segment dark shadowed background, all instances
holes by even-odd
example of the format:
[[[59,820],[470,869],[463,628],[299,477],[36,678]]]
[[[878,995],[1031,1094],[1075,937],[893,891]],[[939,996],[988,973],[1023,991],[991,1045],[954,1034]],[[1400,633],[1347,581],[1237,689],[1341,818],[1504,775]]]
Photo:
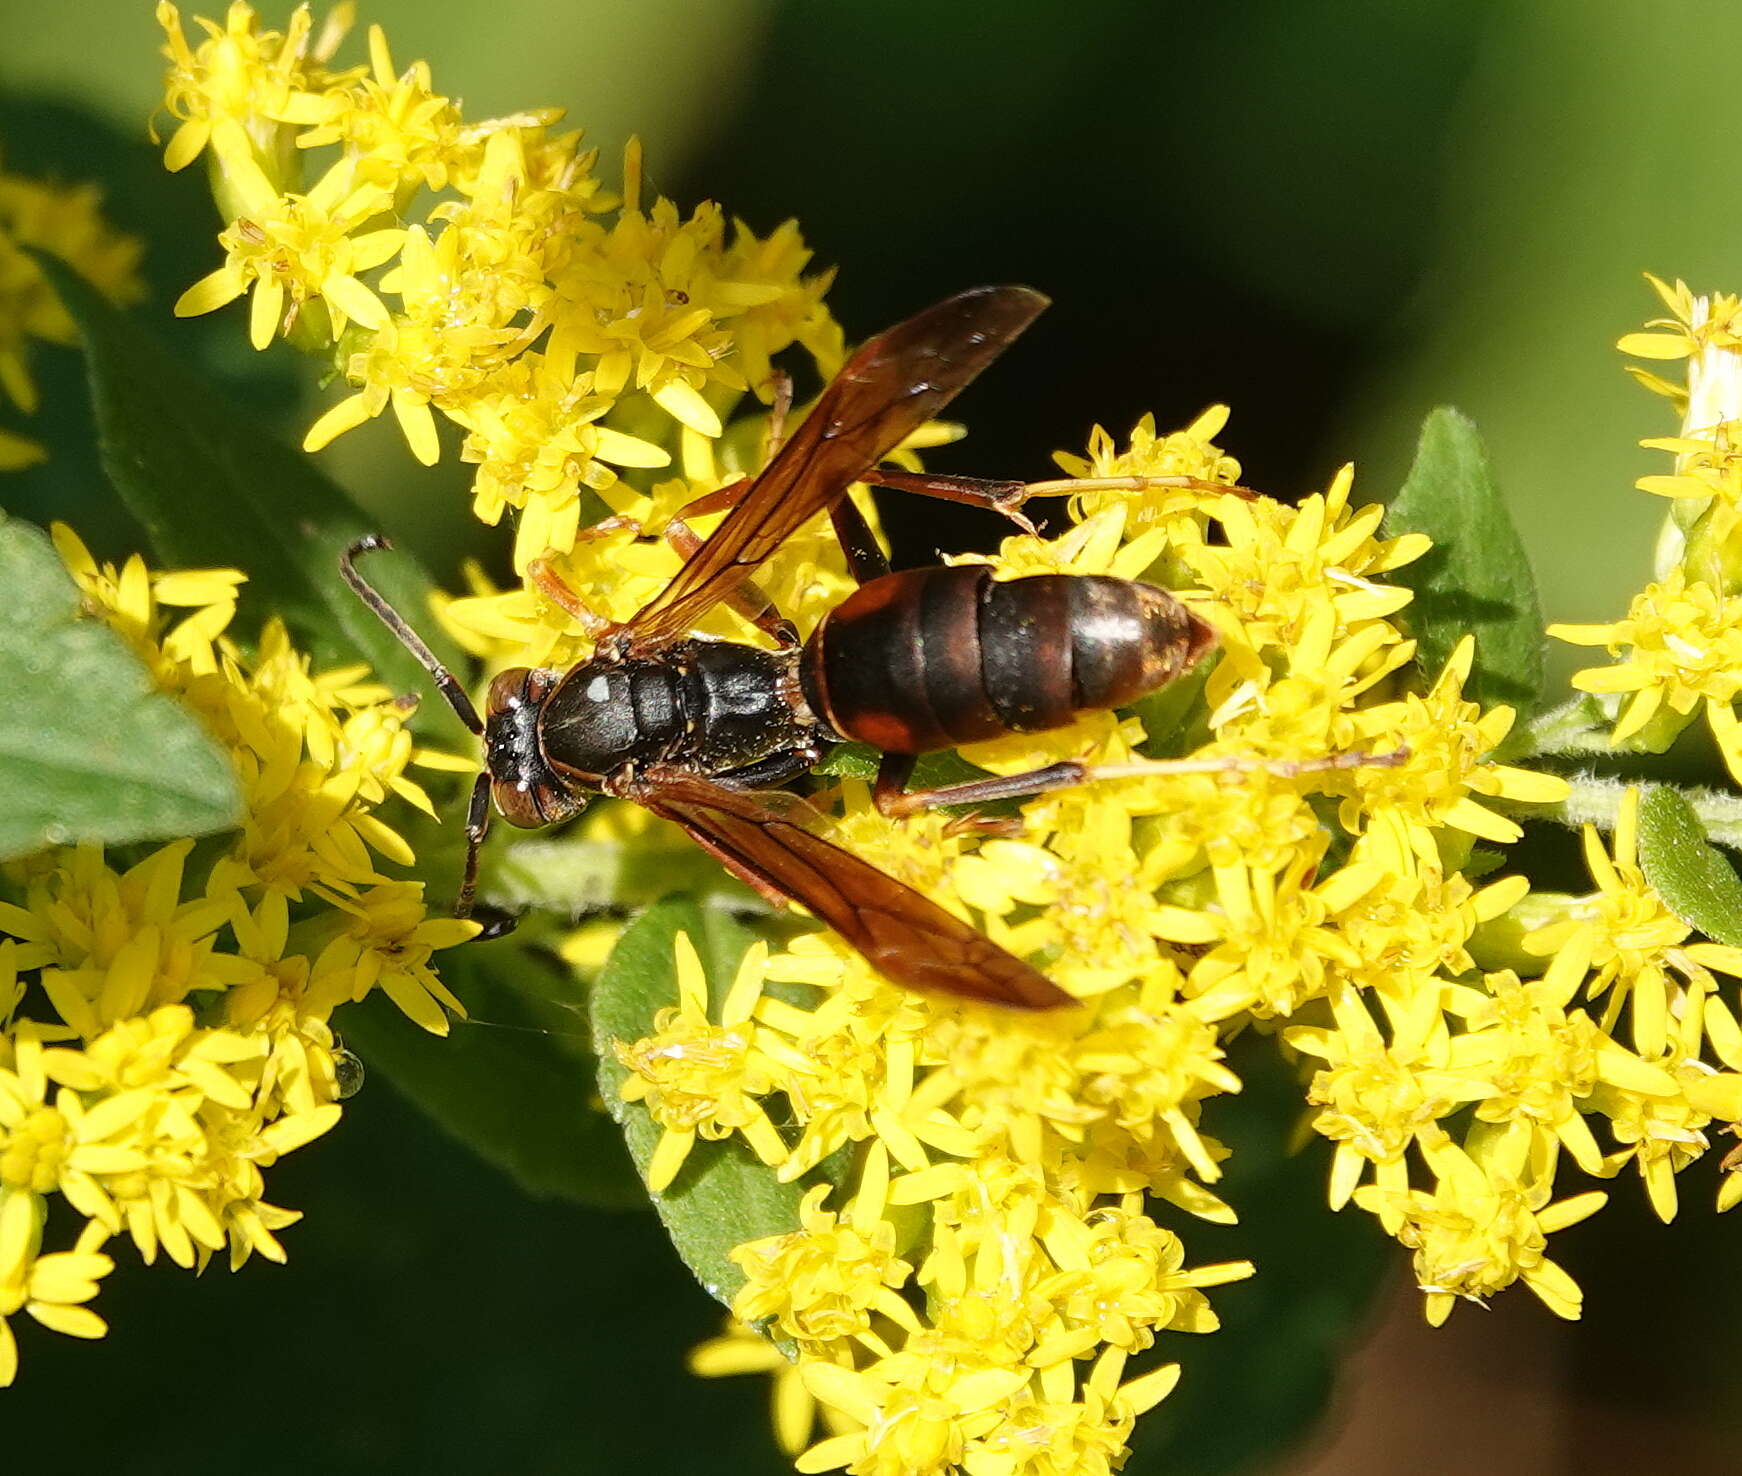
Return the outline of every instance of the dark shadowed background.
[[[1610,619],[1645,575],[1657,505],[1630,485],[1653,461],[1636,440],[1670,430],[1667,408],[1624,376],[1613,340],[1657,309],[1640,272],[1742,289],[1735,93],[1716,61],[1742,53],[1742,10],[1671,0],[1650,7],[1521,1],[1252,0],[1223,6],[1012,0],[996,7],[917,0],[495,0],[487,5],[378,0],[361,17],[385,24],[399,64],[424,56],[473,116],[562,103],[611,160],[631,131],[646,139],[650,183],[685,204],[711,196],[761,230],[797,215],[822,262],[842,268],[833,301],[851,339],[974,282],[1027,281],[1056,299],[1038,328],[960,403],[973,436],[937,459],[944,469],[1039,477],[1098,420],[1121,434],[1146,410],[1170,430],[1216,401],[1234,407],[1224,442],[1254,487],[1295,498],[1352,458],[1370,498],[1396,487],[1424,412],[1449,401],[1476,417],[1531,547],[1552,619]],[[377,1078],[349,1106],[341,1130],[273,1171],[271,1198],[309,1213],[286,1237],[292,1263],[190,1277],[124,1262],[99,1299],[114,1332],[93,1347],[26,1330],[22,1381],[5,1399],[12,1461],[128,1471],[778,1472],[758,1388],[686,1376],[682,1350],[716,1328],[714,1307],[688,1283],[650,1217],[535,1202],[440,1135]],[[1585,1322],[1560,1326],[1521,1289],[1430,1334],[1406,1286],[1376,1304],[1318,1442],[1289,1472],[1347,1476],[1731,1471],[1737,1433],[1738,1221],[1711,1217],[1712,1174],[1693,1171],[1675,1228],[1649,1223],[1635,1179],[1615,1183],[1616,1206],[1555,1243],[1588,1292]],[[147,238],[153,324],[296,435],[318,395],[286,350],[253,356],[240,310],[175,325],[166,305],[217,262],[212,211],[197,170],[169,179],[143,137],[159,79],[158,36],[144,0],[40,8],[0,52],[0,155],[10,169],[105,181],[116,221]],[[469,522],[456,465],[423,473],[381,421],[327,453],[336,475],[447,574],[468,551],[500,560],[506,540]],[[54,450],[51,464],[0,483],[0,504],[37,518],[67,517],[112,556],[133,538],[100,489],[74,353],[37,353],[45,404],[29,430]],[[912,563],[992,531],[928,505],[898,521],[899,553]],[[1196,1466],[1137,1456],[1130,1470],[1235,1471],[1237,1458],[1207,1448]],[[1252,1415],[1226,1394],[1214,1417],[1238,1428]]]

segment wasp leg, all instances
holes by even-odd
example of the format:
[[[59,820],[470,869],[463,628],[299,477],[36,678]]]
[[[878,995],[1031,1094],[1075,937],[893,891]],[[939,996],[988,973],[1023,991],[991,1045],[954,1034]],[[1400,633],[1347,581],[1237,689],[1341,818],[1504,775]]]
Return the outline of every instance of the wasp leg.
[[[468,918],[472,913],[478,873],[479,851],[490,825],[489,805],[491,777],[486,769],[475,781],[470,799],[465,830],[467,849],[461,883],[454,907],[454,917],[462,919]]]
[[[1139,491],[1170,487],[1231,494],[1246,500],[1254,500],[1261,494],[1243,486],[1181,475],[1138,476],[1134,475],[1044,480],[1025,484],[1025,496],[1066,496],[1084,492],[1102,490]]]
[[[527,576],[541,595],[571,616],[585,635],[595,638],[608,629],[610,622],[589,607],[580,596],[555,569],[549,552],[531,560],[527,567]]]
[[[753,482],[753,478],[743,477],[710,493],[704,494],[683,505],[678,515],[703,516],[713,513],[728,511],[740,501]]]
[[[742,767],[709,775],[713,782],[730,789],[759,790],[776,790],[806,774],[821,758],[821,747],[811,747],[778,754]],[[761,796],[777,806],[784,796],[777,794]]]
[[[862,585],[890,573],[890,563],[864,515],[848,495],[837,500],[830,508],[831,521],[851,574],[856,582]]]
[[[781,615],[767,594],[752,580],[746,579],[725,595],[725,602],[784,647],[792,650],[801,643],[795,626]],[[682,508],[680,515],[672,518],[662,531],[662,537],[687,561],[700,549],[704,540],[682,520],[681,513],[693,513],[696,502]],[[715,493],[697,501],[707,501],[720,494]],[[740,483],[726,490],[734,490],[746,484]]]
[[[596,638],[610,627],[610,622],[593,610],[555,569],[556,550],[547,548],[546,553],[528,562],[527,575],[541,594],[572,617],[585,635]],[[582,529],[576,535],[576,542],[592,542],[625,530],[638,537],[644,532],[639,520],[614,514]]]
[[[771,461],[785,441],[786,423],[793,405],[794,388],[791,376],[785,370],[775,369],[771,375],[773,395],[764,447],[764,465]]]
[[[636,519],[620,515],[613,515],[578,530],[576,537],[577,541],[595,541],[616,532],[628,531],[635,536],[640,536],[643,530],[640,522]]]
[[[1181,475],[1066,478],[1027,482],[906,471],[879,467],[867,472],[862,479],[872,484],[996,511],[1031,536],[1038,530],[1020,509],[1029,498],[1063,496],[1098,490],[1140,491],[1168,487],[1232,494],[1251,501],[1259,494],[1241,486]]]
[[[1011,775],[998,776],[930,789],[908,791],[904,787],[916,763],[915,755],[884,754],[873,788],[873,801],[880,813],[890,818],[904,818],[924,810],[943,806],[986,804],[1080,785],[1095,775],[1092,767],[1073,760]]]
[[[1019,508],[1032,493],[1028,484],[1020,481],[988,479],[932,473],[914,473],[892,468],[874,467],[863,474],[861,480],[871,484],[931,497],[940,500],[985,508],[1000,514],[1027,534],[1036,535],[1038,530]]]
[[[916,755],[885,753],[882,757],[872,791],[873,801],[880,813],[889,818],[905,818],[935,804],[960,803],[984,803],[1003,796],[972,795],[956,800],[935,800],[930,797],[944,792],[940,790],[908,792],[905,787],[915,767]],[[994,817],[970,813],[954,818],[946,827],[946,833],[970,832],[985,835],[1010,837],[1020,834],[1022,821],[1019,816]]]
[[[1194,759],[1160,760],[1097,765],[1074,761],[1064,761],[1027,771],[923,790],[907,791],[903,788],[916,760],[910,755],[885,754],[873,790],[873,800],[881,814],[898,819],[932,807],[981,804],[1026,797],[1103,780],[1185,774],[1236,775],[1263,771],[1282,777],[1366,767],[1394,767],[1408,760],[1407,748],[1381,753],[1348,752],[1301,760],[1271,760],[1232,755]]]

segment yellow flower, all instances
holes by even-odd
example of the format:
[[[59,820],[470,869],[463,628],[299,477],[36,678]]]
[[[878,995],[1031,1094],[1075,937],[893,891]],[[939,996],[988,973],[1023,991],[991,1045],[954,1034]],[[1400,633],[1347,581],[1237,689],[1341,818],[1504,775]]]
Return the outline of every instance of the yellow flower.
[[[27,363],[27,343],[32,338],[65,345],[77,341],[73,323],[36,263],[22,248],[40,248],[62,259],[115,304],[136,301],[144,292],[136,271],[143,246],[138,240],[113,230],[101,216],[99,191],[93,186],[52,186],[0,171],[0,392],[27,413],[35,411],[39,397]],[[9,435],[0,453],[9,469],[29,464],[43,454],[24,439]]]
[[[438,414],[467,430],[463,458],[476,463],[475,509],[493,523],[506,506],[523,507],[516,566],[575,546],[584,491],[610,489],[620,469],[666,466],[679,447],[687,475],[709,479],[723,411],[747,390],[773,398],[773,357],[797,342],[830,374],[843,359],[842,335],[822,302],[831,274],[807,274],[811,254],[791,221],[760,238],[709,202],[686,214],[666,198],[641,205],[639,145],[627,154],[622,199],[603,191],[575,134],[549,135],[561,110],[541,108],[468,124],[455,103],[434,91],[426,62],[396,71],[383,32],[369,31],[369,67],[334,73],[325,68],[349,21],[344,15],[313,43],[306,11],[282,34],[259,31],[253,11],[240,3],[191,50],[172,5],[158,10],[169,41],[168,109],[183,121],[167,157],[178,168],[211,144],[220,159],[215,184],[226,218],[226,264],[183,294],[178,312],[208,312],[251,289],[251,340],[261,348],[281,329],[313,351],[336,342],[341,371],[353,389],[312,424],[303,444],[313,451],[391,406],[414,455],[427,465],[439,458]],[[293,160],[339,151],[305,194]],[[419,189],[443,194],[413,211]],[[400,258],[372,284],[362,276]]]
[[[1386,1040],[1360,996],[1344,989],[1329,1000],[1335,1027],[1295,1027],[1284,1033],[1289,1045],[1326,1063],[1312,1078],[1307,1100],[1320,1109],[1312,1126],[1336,1145],[1328,1198],[1333,1209],[1340,1209],[1353,1196],[1364,1172],[1371,1166],[1375,1184],[1392,1195],[1408,1191],[1407,1153],[1425,1127],[1490,1094],[1493,1089],[1483,1075],[1456,1070],[1453,1044],[1432,990],[1420,990],[1388,1013],[1392,1038]]]
[[[225,166],[255,157],[249,138],[256,118],[272,123],[291,123],[319,116],[319,103],[311,88],[321,84],[319,68],[309,68],[312,15],[306,6],[296,9],[285,32],[257,32],[255,12],[242,0],[232,0],[223,26],[195,17],[207,38],[195,48],[189,48],[176,5],[160,0],[154,13],[166,36],[165,54],[171,62],[166,79],[165,107],[181,123],[165,151],[165,164],[171,171],[185,168],[216,138]],[[325,37],[312,56],[318,64],[329,52]]]
[[[1384,509],[1374,504],[1351,513],[1348,503],[1353,484],[1353,468],[1344,467],[1324,494],[1313,494],[1294,508],[1266,499],[1249,502],[1227,493],[1215,503],[1214,516],[1225,536],[1225,545],[1194,541],[1181,546],[1178,556],[1239,627],[1245,643],[1258,650],[1290,647],[1307,632],[1319,607],[1329,604],[1341,633],[1392,615],[1409,603],[1410,591],[1381,584],[1377,577],[1419,559],[1430,544],[1423,534],[1407,534],[1388,540],[1377,539]]]
[[[1709,345],[1732,350],[1742,348],[1742,297],[1726,294],[1709,299],[1697,298],[1680,278],[1672,287],[1648,272],[1645,277],[1671,312],[1671,317],[1652,320],[1646,328],[1659,331],[1635,332],[1624,335],[1615,346],[1623,353],[1655,360],[1669,360],[1694,356]]]
[[[1734,709],[1742,690],[1742,600],[1715,590],[1703,581],[1691,581],[1679,567],[1635,597],[1625,619],[1606,625],[1551,624],[1548,634],[1575,645],[1606,645],[1613,655],[1627,654],[1616,666],[1586,668],[1572,676],[1573,685],[1586,692],[1629,694],[1615,724],[1612,741],[1619,744],[1642,733],[1660,714],[1686,719],[1702,706],[1732,776],[1742,779],[1742,727]]]
[[[1523,832],[1517,824],[1481,804],[1475,794],[1520,803],[1548,803],[1564,798],[1568,791],[1565,780],[1530,770],[1483,761],[1510,731],[1515,714],[1502,706],[1484,711],[1461,695],[1474,659],[1474,638],[1461,640],[1430,692],[1364,710],[1356,715],[1351,726],[1359,741],[1373,752],[1402,752],[1406,757],[1399,763],[1350,769],[1349,783],[1355,794],[1344,805],[1344,824],[1356,830],[1362,813],[1396,812],[1408,824],[1420,850],[1434,827],[1448,827],[1500,844],[1515,842]]]
[[[400,72],[395,72],[384,31],[371,25],[368,35],[370,65],[365,75],[347,74],[322,91],[318,104],[298,107],[295,121],[314,120],[314,125],[297,135],[297,148],[306,150],[336,143],[344,145],[346,159],[355,162],[361,180],[392,193],[403,184],[420,182],[432,188],[442,188],[467,139],[457,106],[433,92],[430,67],[423,60]]]
[[[789,1456],[796,1457],[807,1447],[818,1416],[817,1402],[804,1386],[802,1374],[770,1341],[737,1318],[727,1317],[725,1333],[693,1347],[687,1361],[690,1372],[706,1379],[762,1372],[771,1378],[771,1423],[779,1448]]]
[[[1570,991],[1582,983],[1589,998],[1606,997],[1602,1026],[1612,1033],[1624,1007],[1630,1007],[1630,1026],[1635,1047],[1649,1060],[1667,1052],[1675,1020],[1694,1021],[1693,1049],[1698,1050],[1700,1009],[1690,1007],[1687,987],[1676,975],[1695,984],[1699,994],[1716,992],[1708,968],[1742,977],[1742,950],[1709,943],[1686,943],[1693,930],[1674,914],[1646,882],[1637,860],[1639,790],[1629,786],[1622,799],[1615,824],[1613,858],[1603,850],[1594,826],[1584,827],[1584,855],[1599,891],[1567,908],[1565,917],[1525,936],[1526,949],[1550,960],[1544,982],[1563,981]]]
[[[257,350],[266,348],[278,332],[289,332],[309,300],[322,301],[327,313],[326,336],[338,338],[352,319],[368,329],[383,329],[390,319],[385,305],[358,276],[392,258],[404,245],[407,233],[396,227],[359,231],[364,224],[382,218],[391,209],[391,195],[370,183],[355,184],[351,168],[342,164],[330,169],[307,195],[280,195],[257,169],[235,175],[237,202],[243,211],[218,237],[227,254],[225,265],[190,287],[174,305],[177,316],[193,316],[213,311],[252,289],[250,341]]]
[[[1619,344],[1623,351],[1655,358],[1688,358],[1685,386],[1641,374],[1647,385],[1675,399],[1683,419],[1678,436],[1649,438],[1640,444],[1674,455],[1673,472],[1639,479],[1638,487],[1670,499],[1669,512],[1656,547],[1656,581],[1635,597],[1626,618],[1606,625],[1552,625],[1548,634],[1574,644],[1606,646],[1618,664],[1581,670],[1572,683],[1586,692],[1627,695],[1614,719],[1612,742],[1648,751],[1665,751],[1702,705],[1732,776],[1742,775],[1742,737],[1733,707],[1740,690],[1734,675],[1737,647],[1733,602],[1742,585],[1742,459],[1736,454],[1742,414],[1742,301],[1734,296],[1695,296],[1679,280],[1673,289],[1649,277],[1675,317],[1648,325],[1670,331],[1627,335]]]
[[[1026,1369],[955,1369],[941,1362],[927,1369],[912,1360],[892,1360],[870,1372],[860,1372],[829,1363],[810,1362],[801,1366],[806,1388],[821,1402],[864,1427],[856,1433],[831,1437],[806,1450],[795,1463],[798,1472],[813,1473],[844,1467],[854,1476],[900,1476],[959,1467],[970,1441],[984,1439],[1004,1424],[998,1408],[1028,1382]]]
[[[419,227],[405,232],[401,263],[386,289],[402,297],[403,311],[379,325],[380,330],[346,361],[346,376],[363,388],[326,411],[305,434],[304,449],[314,451],[391,405],[415,457],[428,466],[440,456],[431,404],[446,408],[463,405],[489,385],[491,373],[514,347],[525,344],[525,331],[470,312],[464,295],[475,286],[470,275],[456,280],[448,262],[456,245],[446,235],[433,245]]]
[[[335,897],[335,905],[350,916],[346,929],[314,961],[312,990],[318,999],[329,985],[336,992],[327,1007],[362,998],[373,988],[380,987],[408,1017],[435,1035],[448,1034],[448,1012],[465,1017],[465,1007],[440,981],[430,966],[431,953],[476,937],[480,925],[469,920],[426,916],[422,883],[390,882],[371,887],[354,899]]]
[[[506,367],[489,388],[452,412],[452,417],[469,432],[461,448],[461,459],[479,466],[474,481],[474,510],[483,521],[495,524],[508,506],[524,509],[517,531],[515,555],[518,568],[548,551],[572,549],[580,527],[582,489],[604,492],[617,480],[619,467],[658,468],[669,464],[671,454],[657,445],[597,423],[615,404],[612,398],[592,393],[588,377],[564,379],[551,370],[546,356],[528,352]]]
[[[913,1311],[897,1292],[913,1268],[894,1254],[895,1228],[887,1221],[866,1215],[863,1226],[822,1208],[830,1187],[821,1184],[808,1191],[800,1210],[800,1230],[740,1245],[731,1254],[748,1279],[733,1301],[733,1313],[747,1324],[772,1323],[776,1335],[810,1346],[857,1338],[876,1348],[881,1342],[870,1335],[874,1318],[882,1316],[911,1331],[919,1327]]]
[[[709,1022],[706,976],[692,942],[680,932],[677,939],[678,1006],[662,1010],[654,1020],[655,1034],[637,1043],[617,1046],[618,1059],[633,1073],[621,1088],[624,1100],[643,1101],[665,1131],[647,1169],[648,1188],[657,1194],[671,1184],[698,1136],[715,1140],[739,1131],[766,1164],[779,1165],[787,1155],[784,1143],[756,1099],[768,1091],[766,1069],[755,1046],[749,1019],[761,987],[765,945],[757,944],[747,953],[722,1005],[720,1025]]]
[[[1426,1316],[1434,1326],[1444,1322],[1459,1297],[1480,1303],[1520,1278],[1558,1317],[1577,1318],[1583,1296],[1569,1274],[1545,1254],[1548,1236],[1589,1216],[1603,1205],[1606,1195],[1592,1191],[1551,1203],[1551,1180],[1526,1176],[1521,1139],[1503,1139],[1504,1151],[1483,1162],[1443,1138],[1426,1145],[1427,1157],[1438,1178],[1434,1190],[1357,1189],[1356,1203],[1399,1217],[1398,1240],[1414,1250],[1415,1279],[1426,1294]]]
[[[594,392],[615,398],[629,388],[645,391],[668,415],[704,437],[717,437],[723,429],[719,416],[700,391],[712,382],[740,391],[748,386],[730,354],[733,339],[722,321],[779,299],[783,288],[773,283],[724,281],[724,218],[718,206],[703,204],[686,221],[671,200],[659,199],[648,213],[626,208],[609,232],[595,225],[583,232],[555,281],[549,356],[559,363],[591,358]]]
[[[1133,428],[1125,450],[1119,450],[1112,436],[1099,425],[1093,427],[1085,457],[1057,451],[1052,459],[1073,479],[1167,478],[1176,477],[1235,485],[1240,477],[1240,464],[1213,443],[1230,419],[1227,406],[1210,406],[1184,429],[1158,438],[1153,415],[1143,415]],[[1111,488],[1075,492],[1070,503],[1073,517],[1085,522],[1104,510],[1119,509],[1128,520],[1134,533],[1202,506],[1207,496],[1202,490],[1159,486],[1141,491]]]
[[[84,1304],[97,1294],[98,1282],[114,1268],[112,1258],[97,1251],[105,1238],[99,1227],[87,1226],[74,1251],[37,1255],[40,1232],[28,1196],[0,1191],[0,1387],[9,1387],[17,1377],[18,1361],[17,1339],[8,1319],[22,1312],[45,1327],[72,1337],[97,1338],[105,1334],[107,1324]]]

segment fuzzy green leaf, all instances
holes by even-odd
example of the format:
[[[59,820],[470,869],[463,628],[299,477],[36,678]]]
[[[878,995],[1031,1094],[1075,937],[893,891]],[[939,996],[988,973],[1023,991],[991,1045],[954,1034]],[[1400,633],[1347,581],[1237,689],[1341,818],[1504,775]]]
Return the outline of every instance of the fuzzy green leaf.
[[[80,593],[40,528],[0,515],[0,731],[0,860],[54,844],[89,839],[112,843],[197,835],[236,824],[242,799],[233,766],[189,710],[154,688],[148,674],[118,636],[99,620],[82,614]]]
[[[1742,947],[1742,880],[1722,854],[1711,845],[1692,805],[1684,795],[1668,786],[1651,786],[1641,797],[1638,826],[1639,860],[1646,879],[1679,918],[1715,942]]]
[[[1613,828],[1627,790],[1634,782],[1622,777],[1577,773],[1568,776],[1569,792],[1565,800],[1551,804],[1532,806],[1532,817],[1548,820],[1576,829],[1590,823],[1608,831]],[[1742,850],[1742,797],[1731,791],[1698,786],[1672,786],[1691,809],[1696,822],[1707,841],[1735,850]]]
[[[1386,534],[1426,533],[1435,546],[1421,559],[1398,570],[1393,579],[1416,593],[1404,617],[1419,643],[1418,660],[1430,680],[1436,676],[1465,634],[1476,636],[1474,667],[1464,691],[1482,705],[1509,704],[1528,718],[1538,705],[1543,683],[1543,628],[1533,572],[1508,508],[1491,475],[1482,441],[1473,423],[1456,410],[1442,406],[1426,416],[1412,469],[1388,508]]]
[[[988,771],[971,764],[954,750],[942,750],[918,757],[907,787],[911,789],[940,787],[987,778]],[[813,771],[819,776],[848,778],[870,784],[876,778],[882,757],[881,751],[860,742],[846,742],[831,748]]]
[[[249,575],[242,603],[256,618],[279,614],[320,666],[365,658],[383,681],[406,691],[428,696],[428,679],[408,652],[342,582],[338,556],[359,537],[376,530],[363,512],[302,453],[284,446],[253,419],[196,378],[135,319],[119,313],[64,263],[39,252],[36,257],[79,328],[87,362],[104,466],[126,505],[147,531],[158,559],[171,568],[234,566]],[[402,550],[374,557],[367,573],[385,597],[413,623],[445,663],[463,660],[427,615],[433,582],[410,555]],[[460,728],[444,704],[432,699],[422,705],[418,726],[451,738]]]
[[[515,1179],[528,1193],[609,1209],[645,1207],[647,1200],[615,1126],[600,1107],[583,991],[566,970],[512,940],[462,947],[440,955],[442,981],[465,1003],[469,1019],[455,1022],[449,1038],[435,1038],[406,1019],[379,991],[338,1019],[347,1041],[371,1071],[377,1069],[446,1131]]]
[[[490,905],[515,913],[534,908],[578,918],[605,908],[633,909],[648,906],[679,889],[711,904],[718,902],[744,912],[768,906],[749,887],[734,878],[673,825],[624,839],[575,837],[572,833],[512,841],[490,854],[480,882],[480,893]]]
[[[673,946],[678,930],[688,934],[706,968],[716,1011],[739,958],[752,940],[748,931],[716,912],[706,911],[686,897],[672,897],[653,906],[627,929],[599,977],[592,996],[593,1033],[600,1060],[600,1087],[608,1108],[621,1124],[636,1166],[644,1174],[664,1131],[642,1104],[623,1102],[619,1091],[629,1072],[616,1061],[613,1044],[633,1042],[652,1033],[655,1013],[678,1002]],[[728,1254],[740,1243],[797,1229],[804,1184],[782,1182],[735,1136],[720,1142],[697,1141],[671,1187],[651,1197],[679,1254],[706,1291],[728,1306],[746,1278]]]

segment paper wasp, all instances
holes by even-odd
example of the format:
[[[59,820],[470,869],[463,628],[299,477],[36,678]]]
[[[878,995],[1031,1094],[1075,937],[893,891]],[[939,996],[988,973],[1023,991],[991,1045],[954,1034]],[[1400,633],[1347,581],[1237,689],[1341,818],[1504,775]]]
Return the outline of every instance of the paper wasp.
[[[509,823],[528,828],[576,816],[595,792],[631,800],[676,823],[739,878],[777,902],[796,901],[834,929],[889,979],[912,988],[1033,1010],[1069,1005],[1073,999],[1039,972],[873,863],[803,829],[781,797],[757,794],[798,780],[834,743],[857,739],[884,751],[873,797],[886,815],[942,804],[981,804],[1073,785],[1104,772],[1073,762],[911,794],[904,789],[917,755],[1005,734],[1063,727],[1081,712],[1123,706],[1177,678],[1213,645],[1210,627],[1164,590],[1112,577],[1048,575],[998,582],[984,565],[893,572],[847,490],[861,480],[1014,511],[1024,484],[895,473],[877,464],[946,405],[1031,323],[1048,301],[1030,288],[995,285],[962,292],[883,332],[857,351],[758,475],[690,504],[693,512],[730,510],[664,589],[626,623],[610,626],[549,577],[541,585],[593,630],[595,654],[565,671],[514,668],[494,678],[482,721],[462,686],[352,566],[354,555],[385,543],[363,539],[342,559],[343,577],[423,664],[461,719],[485,740],[486,766],[471,794],[466,872],[456,911],[468,912],[491,801]],[[803,644],[748,579],[811,516],[828,512],[860,589],[829,613]],[[778,638],[778,650],[692,636],[694,624],[721,600],[733,603]],[[1219,770],[1238,765],[1185,760],[1144,769]],[[1182,477],[1155,480],[1236,491]]]

